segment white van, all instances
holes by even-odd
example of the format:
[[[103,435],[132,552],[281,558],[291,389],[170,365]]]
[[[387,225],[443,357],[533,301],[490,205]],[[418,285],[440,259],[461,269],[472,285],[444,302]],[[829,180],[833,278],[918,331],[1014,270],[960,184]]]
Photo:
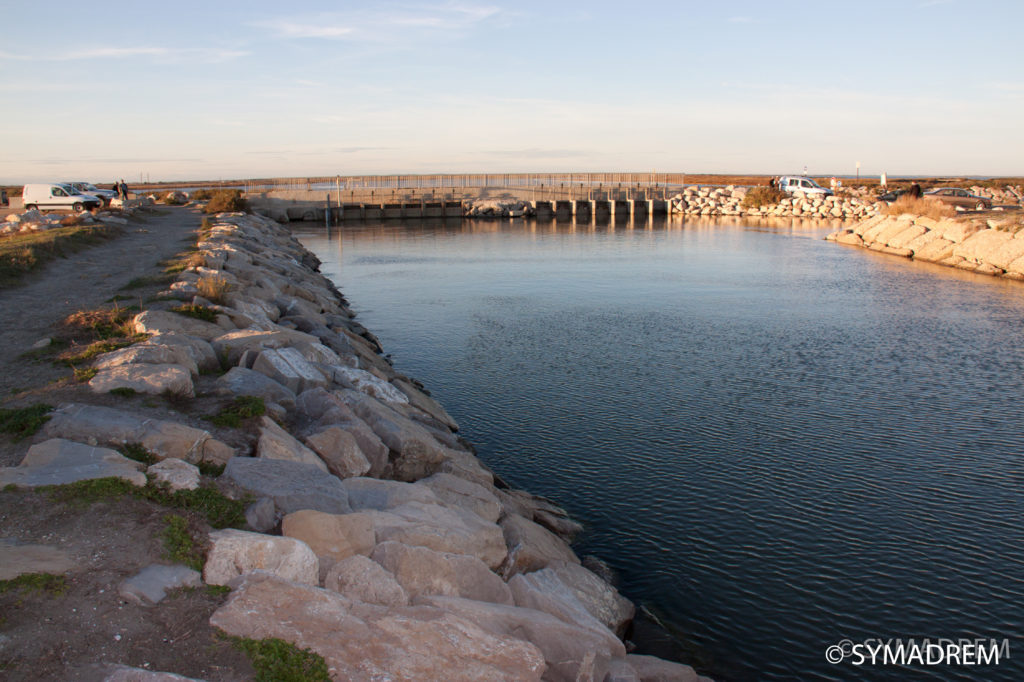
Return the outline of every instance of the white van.
[[[102,201],[93,195],[83,194],[68,185],[60,184],[26,184],[23,189],[22,199],[25,210],[38,209],[42,210],[53,209],[70,209],[78,212],[102,207]]]
[[[834,193],[829,189],[820,186],[811,178],[799,176],[784,176],[779,179],[778,188],[781,190],[789,193],[802,192],[806,194],[820,194],[826,196],[830,196]]]

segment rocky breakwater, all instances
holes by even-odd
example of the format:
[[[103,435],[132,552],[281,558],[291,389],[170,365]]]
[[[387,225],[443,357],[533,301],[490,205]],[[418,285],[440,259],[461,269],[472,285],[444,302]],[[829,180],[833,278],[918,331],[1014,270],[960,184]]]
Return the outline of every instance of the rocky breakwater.
[[[982,274],[1024,280],[1024,226],[1016,217],[994,220],[936,219],[925,216],[904,214],[896,216],[877,216],[861,222],[852,227],[831,233],[825,238],[838,243],[862,247],[881,252],[945,265]]]
[[[0,225],[0,236],[39,232],[71,225],[88,225],[103,224],[123,226],[128,224],[127,217],[153,204],[147,199],[125,201],[115,200],[111,202],[116,211],[99,210],[93,213],[87,212],[71,215],[64,213],[45,213],[37,209],[9,214]]]
[[[669,199],[669,212],[686,216],[738,216],[761,217],[798,217],[816,219],[859,219],[876,213],[884,204],[877,203],[865,192],[854,191],[844,196],[825,197],[798,192],[775,203],[761,203],[746,201],[752,188],[731,186],[715,187],[689,186]]]
[[[458,424],[417,382],[393,368],[374,336],[354,320],[343,296],[317,270],[319,262],[272,219],[242,214],[220,214],[206,227],[190,266],[165,293],[211,312],[213,322],[150,308],[133,319],[136,332],[152,335],[141,343],[98,357],[90,387],[99,394],[121,386],[138,392],[261,399],[266,414],[249,418],[243,434],[220,440],[193,426],[96,405],[64,405],[54,414],[23,464],[3,470],[0,479],[23,486],[115,475],[143,485],[141,466],[110,448],[137,442],[162,461],[147,473],[177,485],[195,485],[195,462],[224,464],[217,485],[230,496],[251,499],[246,528],[211,531],[201,580],[232,589],[209,622],[230,635],[256,639],[276,637],[321,654],[335,680],[698,680],[691,667],[629,652],[622,639],[635,607],[573,553],[568,540],[581,528],[553,503],[507,486],[475,457],[472,447],[457,436]],[[197,576],[175,576],[172,585],[197,583]],[[219,304],[198,294],[218,290]]]

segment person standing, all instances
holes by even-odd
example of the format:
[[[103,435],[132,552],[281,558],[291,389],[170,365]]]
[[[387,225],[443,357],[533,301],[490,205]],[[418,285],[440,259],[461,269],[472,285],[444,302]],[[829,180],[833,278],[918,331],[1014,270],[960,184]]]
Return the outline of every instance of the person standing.
[[[6,188],[0,188],[0,206],[5,206],[3,207],[9,206],[9,200]]]
[[[880,177],[880,185],[883,190],[887,187],[887,173],[883,172]]]
[[[118,192],[119,196],[122,201],[127,201],[128,197],[128,189],[126,183],[122,177],[118,186]]]

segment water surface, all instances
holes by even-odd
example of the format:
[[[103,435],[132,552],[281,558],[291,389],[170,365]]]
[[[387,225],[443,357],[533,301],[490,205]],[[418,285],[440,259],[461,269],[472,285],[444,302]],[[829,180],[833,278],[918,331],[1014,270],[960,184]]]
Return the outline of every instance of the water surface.
[[[666,630],[637,633],[643,650],[686,661],[724,680],[943,679],[1024,679],[1024,582],[1022,390],[1024,386],[1024,286],[824,242],[824,230],[766,228],[735,223],[656,223],[633,227],[468,221],[460,223],[397,223],[296,230],[402,370],[424,382],[459,422],[485,462],[514,485],[556,499],[589,527],[575,549],[605,559],[620,574],[622,591],[662,622]],[[917,666],[907,670],[827,664],[824,650],[841,639],[1009,637],[1012,658],[996,668]]]

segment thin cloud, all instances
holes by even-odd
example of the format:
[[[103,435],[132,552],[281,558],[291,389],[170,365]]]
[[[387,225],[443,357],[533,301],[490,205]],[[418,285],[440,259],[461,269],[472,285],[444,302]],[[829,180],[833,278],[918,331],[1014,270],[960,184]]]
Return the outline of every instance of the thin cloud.
[[[56,54],[38,55],[19,54],[0,51],[0,58],[21,61],[48,61],[53,62],[76,61],[99,59],[120,59],[146,56],[169,62],[191,62],[196,61],[205,63],[220,62],[247,56],[250,52],[215,48],[179,48],[157,47],[132,47],[105,47],[85,48]]]
[[[503,10],[496,6],[459,3],[445,3],[432,5],[383,5],[368,11],[339,12],[305,16],[299,19],[292,17],[252,22],[251,26],[272,31],[281,39],[304,39],[393,41],[408,40],[410,31],[463,31],[502,14]]]

